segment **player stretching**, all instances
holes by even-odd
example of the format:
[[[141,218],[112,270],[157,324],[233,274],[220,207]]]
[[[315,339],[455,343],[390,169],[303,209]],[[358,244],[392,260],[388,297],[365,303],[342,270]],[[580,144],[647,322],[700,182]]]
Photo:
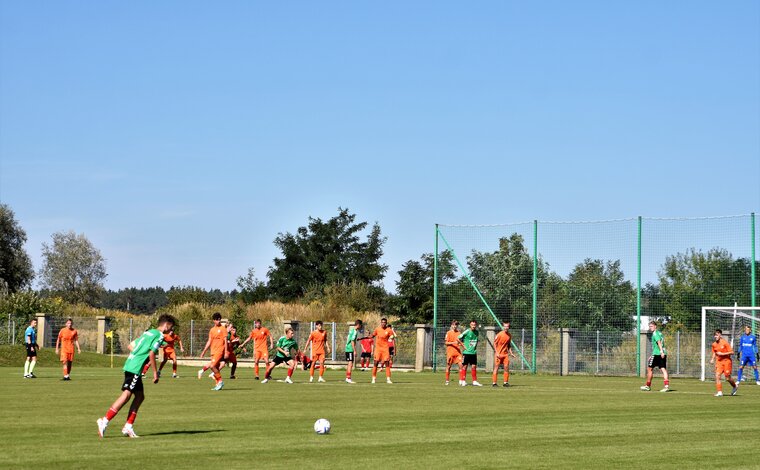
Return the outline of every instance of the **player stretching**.
[[[716,397],[723,397],[722,388],[721,375],[724,375],[726,379],[732,387],[732,391],[731,396],[736,395],[738,388],[737,383],[732,380],[731,375],[732,365],[731,356],[733,353],[731,346],[726,340],[722,338],[722,330],[716,328],[714,336],[715,341],[712,346],[712,354],[710,364],[715,364]]]
[[[33,373],[36,363],[38,347],[36,342],[37,336],[36,328],[37,324],[37,319],[32,319],[29,326],[25,329],[24,340],[26,348],[26,359],[24,367],[24,378],[37,378]]]
[[[285,363],[288,367],[287,376],[284,382],[291,384],[293,383],[291,379],[295,366],[295,360],[291,354],[292,349],[296,351],[296,355],[300,353],[296,340],[293,338],[294,334],[294,330],[289,327],[285,331],[285,335],[279,338],[276,345],[276,353],[274,358],[268,365],[265,372],[265,377],[261,384],[266,383],[270,380],[272,371],[278,364]]]
[[[354,383],[351,377],[355,359],[354,355],[356,348],[357,337],[362,329],[363,322],[357,318],[353,328],[348,333],[345,351],[345,360],[347,361],[346,372],[346,377],[345,381],[350,384]]]
[[[494,361],[492,381],[492,387],[498,387],[497,381],[498,371],[500,364],[503,368],[503,387],[509,387],[509,355],[516,357],[511,347],[511,334],[509,331],[510,325],[509,321],[502,324],[503,330],[497,334],[494,340],[494,347],[495,351],[494,356]]]
[[[370,367],[372,355],[373,341],[371,336],[364,336],[359,341],[361,348],[360,362],[360,366],[362,371],[366,371]]]
[[[65,323],[65,327],[60,330],[56,343],[55,352],[58,356],[60,346],[60,359],[63,365],[63,376],[62,380],[66,381],[70,380],[70,372],[72,367],[74,354],[74,345],[76,345],[79,354],[81,354],[81,349],[78,340],[78,334],[77,330],[73,328],[73,320],[69,317]]]
[[[163,341],[163,335],[171,330],[176,321],[171,315],[160,315],[157,329],[149,329],[129,345],[130,353],[123,367],[124,373],[124,380],[121,388],[123,392],[111,406],[104,417],[97,419],[98,433],[102,439],[109,423],[134,394],[134,399],[130,407],[126,423],[122,429],[122,434],[131,438],[140,437],[134,432],[133,425],[138,411],[144,399],[143,383],[141,377],[141,370],[146,360],[150,362],[154,371],[153,378],[153,383],[158,383],[159,377],[156,365],[156,354]]]
[[[221,314],[217,312],[212,315],[214,326],[210,329],[208,340],[204,347],[200,356],[202,358],[210,347],[211,353],[211,359],[209,363],[204,365],[202,369],[198,371],[198,379],[201,379],[204,372],[209,369],[212,371],[216,384],[213,390],[218,391],[222,389],[224,385],[219,369],[220,363],[224,359],[227,352],[227,329],[221,325]]]
[[[391,369],[390,358],[389,341],[393,336],[393,330],[388,326],[386,318],[382,318],[380,326],[375,329],[372,334],[371,337],[375,338],[374,349],[374,364],[372,372],[372,378],[371,383],[376,383],[377,370],[379,365],[384,364],[386,373],[386,382],[391,385]]]
[[[451,369],[454,364],[458,365],[459,385],[461,386],[465,384],[464,375],[464,370],[462,367],[462,350],[464,346],[458,337],[460,333],[459,330],[459,322],[455,320],[451,322],[450,330],[446,333],[445,340],[447,363],[445,377],[445,385],[449,385],[450,381],[450,375]]]
[[[173,328],[164,335],[163,355],[163,359],[159,367],[158,372],[160,378],[161,371],[166,363],[170,360],[172,361],[172,378],[177,378],[177,360],[175,348],[175,343],[178,343],[181,351],[184,355],[184,348],[180,336],[175,333]]]
[[[269,359],[269,349],[274,349],[274,343],[273,338],[270,332],[266,327],[262,327],[260,318],[254,321],[254,329],[250,332],[249,336],[240,346],[242,349],[249,341],[253,341],[254,349],[253,355],[255,371],[255,379],[259,381],[259,362],[263,360],[266,369]],[[267,348],[267,338],[270,345]]]
[[[463,356],[463,368],[461,376],[463,382],[459,385],[466,386],[466,372],[468,366],[472,366],[471,373],[473,386],[482,386],[477,380],[477,346],[479,333],[477,329],[477,322],[474,320],[470,321],[470,326],[471,327],[457,337],[464,345]]]
[[[646,384],[639,388],[644,391],[650,391],[653,375],[654,368],[659,368],[663,375],[664,385],[660,392],[669,392],[669,375],[667,371],[667,353],[664,344],[663,334],[657,328],[657,324],[653,321],[649,321],[649,329],[652,334],[652,356],[649,357],[647,365],[647,375]]]
[[[328,351],[326,344],[326,339],[327,333],[323,328],[323,323],[321,320],[315,322],[315,329],[311,332],[303,349],[304,351],[308,350],[310,343],[312,348],[310,371],[310,376],[309,383],[313,382],[314,376],[314,370],[318,360],[320,363],[320,370],[318,382],[325,382],[323,376],[326,368],[325,363],[326,352]]]
[[[739,343],[740,347],[739,352],[739,363],[737,385],[742,381],[743,370],[745,365],[749,365],[753,367],[755,380],[757,385],[760,385],[760,380],[756,360],[758,352],[757,341],[756,336],[751,334],[751,326],[745,326],[745,333],[740,338]]]

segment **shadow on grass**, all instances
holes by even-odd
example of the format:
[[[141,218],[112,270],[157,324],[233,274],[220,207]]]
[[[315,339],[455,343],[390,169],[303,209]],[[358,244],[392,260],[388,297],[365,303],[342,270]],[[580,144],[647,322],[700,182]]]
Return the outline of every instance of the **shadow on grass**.
[[[176,435],[186,435],[201,434],[210,433],[225,432],[228,430],[222,429],[218,429],[214,430],[181,430],[161,432],[151,433],[141,433],[141,436],[153,436]]]

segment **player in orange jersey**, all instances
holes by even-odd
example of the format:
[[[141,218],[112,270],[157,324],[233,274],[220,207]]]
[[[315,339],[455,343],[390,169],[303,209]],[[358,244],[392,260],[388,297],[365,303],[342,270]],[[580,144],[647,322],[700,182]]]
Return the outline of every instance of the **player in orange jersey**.
[[[259,362],[263,360],[266,368],[269,360],[269,350],[274,348],[274,343],[273,338],[270,332],[266,327],[262,327],[261,320],[257,318],[254,322],[254,328],[250,333],[249,337],[239,346],[243,348],[249,341],[253,341],[254,348],[253,355],[255,371],[255,379],[259,381]],[[267,338],[269,344],[267,347]]]
[[[55,352],[58,356],[60,346],[60,359],[63,365],[63,376],[62,380],[66,381],[70,380],[70,374],[73,362],[74,352],[74,344],[81,355],[81,349],[78,340],[78,334],[77,330],[73,328],[73,320],[69,317],[65,323],[65,327],[60,330],[56,343]]]
[[[512,349],[511,344],[512,335],[509,331],[510,325],[508,321],[502,324],[503,330],[497,334],[494,340],[494,361],[492,383],[492,387],[497,387],[497,379],[499,366],[503,366],[503,387],[509,387],[509,355],[516,357]]]
[[[371,335],[371,337],[375,338],[374,349],[374,364],[372,372],[372,379],[371,383],[375,384],[377,374],[378,366],[384,363],[386,372],[386,382],[392,384],[391,377],[390,352],[389,347],[389,339],[393,337],[393,330],[388,326],[386,318],[382,318],[379,327],[375,329]]]
[[[721,376],[724,375],[726,379],[732,387],[732,391],[731,396],[736,395],[738,388],[736,382],[731,378],[732,364],[731,357],[733,351],[730,345],[726,340],[722,338],[722,330],[716,328],[714,336],[715,340],[712,346],[712,354],[710,364],[715,364],[715,380],[717,393],[715,395],[717,398],[723,396],[722,389]]]
[[[184,348],[180,336],[176,334],[173,326],[170,331],[164,335],[163,339],[164,343],[162,347],[163,351],[163,359],[159,367],[158,375],[160,376],[161,371],[166,363],[170,360],[172,361],[172,377],[177,379],[177,360],[175,348],[175,343],[178,343],[181,351],[184,355]]]
[[[204,372],[209,369],[212,371],[216,384],[213,390],[221,390],[224,386],[219,369],[220,364],[227,354],[227,329],[221,325],[221,313],[215,312],[212,317],[214,325],[209,332],[209,338],[202,351],[200,357],[204,356],[207,350],[211,349],[211,359],[209,363],[204,365],[202,369],[198,371],[198,379],[201,379]]]
[[[327,339],[327,333],[323,328],[323,322],[320,320],[315,322],[315,328],[311,333],[302,351],[307,351],[311,343],[312,349],[310,371],[310,376],[309,383],[313,382],[314,376],[314,370],[318,360],[320,363],[320,370],[318,382],[325,382],[323,376],[326,368],[325,363],[326,354],[329,350],[326,339]]]
[[[464,371],[462,367],[462,350],[464,346],[458,337],[460,333],[459,330],[459,321],[453,320],[450,326],[450,330],[446,333],[445,340],[447,364],[445,375],[445,385],[449,385],[450,381],[450,375],[451,369],[454,364],[458,365],[459,381],[460,387],[465,382]]]

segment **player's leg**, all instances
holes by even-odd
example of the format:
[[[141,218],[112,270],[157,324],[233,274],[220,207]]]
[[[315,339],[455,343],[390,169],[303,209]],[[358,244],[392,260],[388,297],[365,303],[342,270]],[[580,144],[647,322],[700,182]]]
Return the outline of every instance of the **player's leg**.
[[[69,377],[70,377],[71,372],[73,365],[73,360],[69,357],[66,363],[66,371],[67,369],[66,376]]]
[[[510,375],[509,370],[509,358],[507,358],[503,364],[503,385],[508,387],[509,383],[509,379]]]
[[[292,381],[292,377],[294,370],[296,366],[296,363],[294,359],[290,359],[290,360],[286,362],[286,364],[288,368],[287,372],[287,376],[285,380],[286,383],[293,383]]]
[[[274,358],[273,360],[268,363],[265,370],[265,374],[264,381],[268,381],[271,377],[271,373],[272,369],[276,366]]]
[[[167,362],[169,358],[167,354],[165,353],[164,353],[162,361],[159,366],[158,370],[160,373]]]
[[[313,382],[314,372],[316,365],[318,356],[316,355],[312,355],[311,359],[311,363],[309,369],[309,376],[310,374],[309,382]]]
[[[753,367],[754,377],[757,385],[760,385],[760,377],[757,366],[754,362],[752,366]]]
[[[495,387],[497,386],[497,380],[500,362],[501,362],[499,358],[495,356],[494,361],[492,376],[492,386]]]
[[[640,387],[641,390],[648,391],[651,389],[651,385],[653,377],[653,366],[654,356],[649,356],[647,363],[647,370],[646,381],[645,385]]]
[[[386,382],[388,383],[392,383],[391,380],[392,364],[392,360],[390,356],[389,355],[386,365],[385,374],[386,372]]]
[[[662,362],[660,365],[660,370],[663,375],[664,385],[663,389],[659,390],[665,392],[669,391],[669,374],[666,367],[666,358],[662,358]]]
[[[175,354],[172,358],[171,356],[172,366],[172,375],[173,377],[177,377],[177,370],[178,362]]]
[[[740,362],[737,372],[737,381],[739,384],[742,380],[744,366],[744,362],[743,358]]]
[[[353,365],[354,359],[353,352],[346,352],[346,359],[347,363],[346,370],[346,382],[352,383],[351,376]]]
[[[323,354],[319,357],[321,357],[320,362],[320,371],[319,375],[320,381],[324,381],[323,376],[326,369],[325,360],[326,362],[326,356],[327,355]]]
[[[135,391],[134,398],[131,403],[127,419],[125,424],[122,429],[122,434],[131,438],[135,438],[140,437],[134,432],[133,425],[136,419],[137,413],[141,405],[144,400],[144,393],[142,389]]]
[[[375,356],[374,365],[372,369],[372,383],[375,383],[377,374],[378,368],[380,361]]]
[[[721,374],[722,376],[721,370],[716,367],[715,374],[715,382],[716,392],[715,396],[723,396],[722,391]]]

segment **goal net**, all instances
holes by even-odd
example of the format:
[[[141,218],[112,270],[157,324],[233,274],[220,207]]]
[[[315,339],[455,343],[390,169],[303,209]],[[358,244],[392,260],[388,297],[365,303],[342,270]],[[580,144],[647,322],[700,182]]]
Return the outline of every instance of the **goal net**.
[[[732,307],[702,307],[701,326],[701,380],[704,381],[709,374],[708,369],[709,361],[708,357],[711,353],[711,345],[713,341],[713,335],[716,329],[720,329],[724,338],[728,341],[735,352],[739,346],[739,339],[744,332],[745,326],[749,326],[753,335],[760,333],[760,307],[744,307],[734,306]]]

